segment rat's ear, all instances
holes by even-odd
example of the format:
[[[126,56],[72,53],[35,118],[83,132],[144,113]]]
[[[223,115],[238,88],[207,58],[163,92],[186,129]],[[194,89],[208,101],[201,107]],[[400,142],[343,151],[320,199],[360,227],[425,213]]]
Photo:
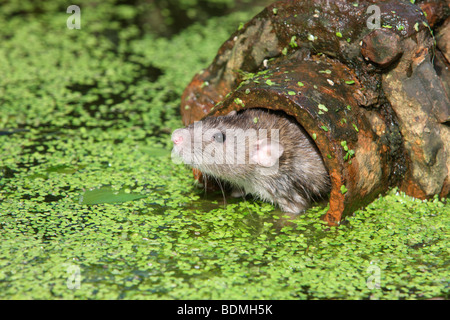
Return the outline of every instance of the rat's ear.
[[[270,139],[263,139],[257,141],[250,152],[250,157],[251,163],[255,163],[261,166],[266,167],[271,167],[276,164],[279,159],[283,153],[284,149],[282,145],[277,141]]]
[[[225,116],[234,116],[238,113],[236,112],[238,111],[234,110],[230,112]]]

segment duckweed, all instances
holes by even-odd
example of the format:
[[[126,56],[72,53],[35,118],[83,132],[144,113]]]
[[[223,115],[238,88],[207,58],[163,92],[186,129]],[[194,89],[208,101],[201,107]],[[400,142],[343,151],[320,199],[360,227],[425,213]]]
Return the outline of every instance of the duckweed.
[[[289,217],[270,204],[249,198],[245,200],[227,197],[225,206],[222,193],[207,193],[193,184],[191,169],[172,161],[170,133],[182,124],[179,114],[180,96],[194,74],[208,65],[221,45],[241,21],[246,21],[258,11],[234,13],[189,26],[166,39],[134,23],[141,20],[140,8],[111,0],[98,2],[93,10],[87,1],[80,1],[82,24],[80,31],[65,28],[66,1],[54,1],[36,4],[30,1],[4,3],[0,15],[1,58],[0,71],[0,131],[9,133],[0,135],[0,298],[5,299],[409,299],[448,298],[448,228],[450,221],[450,207],[446,199],[419,200],[407,196],[395,189],[347,218],[339,227],[328,228],[319,218],[330,208],[317,204],[298,217]]]
[[[318,107],[319,109],[325,112],[328,112],[328,108],[324,105],[323,104],[319,104]]]
[[[294,48],[298,47],[298,45],[296,41],[297,37],[295,35],[291,37],[290,44],[291,47]]]
[[[235,98],[234,101],[235,103],[243,107],[245,107],[245,105],[241,99],[239,98]]]
[[[419,24],[417,21],[414,26],[414,28],[418,33],[419,29]]]

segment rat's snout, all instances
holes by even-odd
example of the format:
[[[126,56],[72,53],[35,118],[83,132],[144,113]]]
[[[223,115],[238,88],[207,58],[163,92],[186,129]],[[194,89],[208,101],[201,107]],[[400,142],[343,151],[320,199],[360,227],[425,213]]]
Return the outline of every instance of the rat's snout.
[[[178,144],[177,145],[182,143],[183,141],[183,137],[180,135],[176,135],[174,136],[173,134],[172,138],[172,142],[173,140],[174,144]]]
[[[185,135],[186,137],[187,130],[185,129],[177,129],[172,133],[172,137],[171,138],[173,142],[176,145],[180,145],[184,140]]]

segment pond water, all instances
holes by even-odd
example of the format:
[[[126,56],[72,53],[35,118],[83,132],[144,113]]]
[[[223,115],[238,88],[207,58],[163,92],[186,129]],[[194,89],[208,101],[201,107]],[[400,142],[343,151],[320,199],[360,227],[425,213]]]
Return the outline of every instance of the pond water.
[[[212,60],[220,44],[235,30],[257,12],[258,8],[201,20],[165,38],[135,24],[141,17],[139,7],[104,0],[93,10],[87,1],[82,9],[82,27],[79,31],[66,29],[65,1],[52,1],[38,8],[31,0],[19,5],[13,1],[2,4],[0,15],[0,60],[0,186],[0,298],[5,299],[422,299],[448,296],[448,232],[450,207],[446,199],[419,201],[393,190],[347,219],[341,226],[330,228],[319,219],[327,210],[326,205],[313,207],[300,217],[289,217],[270,204],[249,198],[234,199],[221,193],[206,193],[196,187],[189,169],[170,160],[170,133],[181,124],[179,113],[180,96],[192,77]],[[371,286],[374,274],[377,286]]]

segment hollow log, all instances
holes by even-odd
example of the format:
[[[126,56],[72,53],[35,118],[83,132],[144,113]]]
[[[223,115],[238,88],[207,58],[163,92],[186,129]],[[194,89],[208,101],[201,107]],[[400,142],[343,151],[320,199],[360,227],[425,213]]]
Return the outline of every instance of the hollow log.
[[[324,218],[331,225],[339,224],[343,216],[366,205],[389,188],[396,186],[409,195],[423,200],[437,195],[445,198],[450,192],[450,134],[449,121],[450,95],[448,81],[450,75],[448,66],[449,8],[443,1],[423,1],[416,6],[408,1],[359,1],[355,3],[337,0],[277,1],[266,8],[233,34],[221,47],[210,66],[196,75],[183,93],[181,107],[183,122],[187,125],[208,116],[216,116],[248,108],[263,108],[281,110],[294,117],[315,141],[331,177],[330,208]],[[438,26],[436,39],[432,33],[432,26]]]

